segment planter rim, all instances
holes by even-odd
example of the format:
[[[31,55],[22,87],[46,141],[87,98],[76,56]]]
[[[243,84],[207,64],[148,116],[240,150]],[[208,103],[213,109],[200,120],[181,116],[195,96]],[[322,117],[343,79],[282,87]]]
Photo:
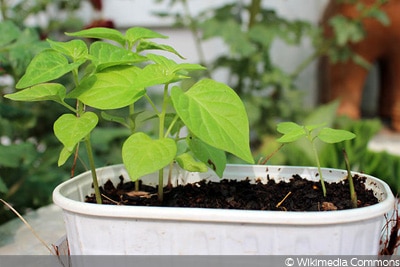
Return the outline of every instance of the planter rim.
[[[331,224],[344,223],[369,219],[381,216],[394,208],[395,199],[389,186],[383,181],[369,175],[360,173],[373,183],[379,185],[383,188],[382,199],[379,203],[366,207],[354,209],[336,211],[316,212],[298,212],[244,210],[200,208],[168,207],[154,207],[111,205],[101,205],[82,202],[65,197],[62,193],[64,187],[72,186],[81,180],[91,179],[89,172],[85,172],[69,180],[62,183],[55,188],[53,192],[53,199],[54,203],[66,211],[84,214],[89,216],[158,220],[192,221],[201,222],[225,222],[245,224],[282,224],[286,225],[295,223],[301,225]],[[287,169],[295,171],[300,169],[311,170],[315,170],[316,167],[291,166],[227,164],[227,168],[249,166],[253,168],[259,168],[276,170]],[[123,168],[122,164],[103,167],[96,170],[100,172],[111,168]],[[323,172],[341,172],[345,173],[345,171],[336,169],[323,168]]]

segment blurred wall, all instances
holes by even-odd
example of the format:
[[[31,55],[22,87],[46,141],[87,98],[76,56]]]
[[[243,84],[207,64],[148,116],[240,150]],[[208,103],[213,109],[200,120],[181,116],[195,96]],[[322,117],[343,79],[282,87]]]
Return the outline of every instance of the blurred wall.
[[[167,1],[162,4],[157,4],[153,1],[133,0],[103,0],[103,10],[102,14],[103,18],[113,20],[117,28],[125,28],[133,26],[143,26],[153,28],[171,37],[164,42],[171,45],[191,62],[198,62],[198,56],[195,49],[194,41],[189,31],[185,30],[172,29],[171,26],[174,21],[160,18],[151,13],[155,11],[171,11]],[[292,19],[298,19],[307,20],[314,23],[318,23],[321,15],[328,1],[329,0],[264,0],[262,4],[275,9],[279,15]],[[312,53],[312,48],[310,43],[304,42],[298,47],[289,47],[282,43],[277,41],[274,46],[272,51],[274,62],[285,70],[289,72],[293,71],[296,66]],[[315,104],[317,99],[317,86],[316,71],[317,65],[315,61],[301,74],[298,80],[298,86],[307,92],[306,104],[311,105]],[[220,6],[227,2],[233,2],[229,0],[188,0],[190,11],[194,15],[205,9],[211,7]],[[225,49],[224,45],[220,42],[213,40],[203,43],[203,48],[206,54],[206,59],[211,60],[216,57],[219,53]],[[213,78],[224,82],[224,73],[216,73]],[[181,7],[179,4],[171,10],[178,11]]]

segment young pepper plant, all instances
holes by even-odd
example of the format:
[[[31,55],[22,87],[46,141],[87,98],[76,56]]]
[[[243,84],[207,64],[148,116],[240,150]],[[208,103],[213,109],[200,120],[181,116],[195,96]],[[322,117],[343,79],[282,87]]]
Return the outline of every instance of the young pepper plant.
[[[160,55],[150,53],[150,50],[163,50],[184,59],[175,49],[170,46],[154,42],[150,39],[162,39],[167,37],[146,28],[135,27],[127,30],[125,34],[113,29],[103,28],[93,28],[66,35],[78,38],[103,39],[89,44],[80,39],[75,39],[65,42],[48,41],[50,48],[43,51],[33,58],[24,75],[16,84],[16,88],[25,89],[4,97],[18,101],[54,101],[65,107],[67,112],[59,117],[54,123],[54,133],[64,147],[60,153],[58,164],[63,165],[74,152],[81,141],[85,143],[89,160],[97,203],[101,202],[91,144],[91,132],[98,126],[99,114],[105,119],[119,123],[129,128],[132,134],[122,143],[122,159],[131,179],[135,182],[144,175],[159,171],[159,199],[163,199],[163,169],[175,161],[183,168],[190,171],[205,171],[210,167],[221,177],[226,165],[225,151],[250,163],[254,163],[249,146],[249,131],[247,114],[242,102],[236,93],[228,86],[210,79],[201,80],[185,91],[175,83],[187,78],[188,71],[205,69],[197,64],[179,63]],[[138,113],[135,109],[135,103],[141,99],[147,100],[154,112],[153,117],[158,118],[158,136],[153,136],[137,129],[135,121]],[[58,78],[71,73],[75,86],[69,89],[57,82]],[[158,90],[161,86],[162,103],[158,107],[148,92]],[[129,114],[125,117],[110,115],[109,110],[127,108]],[[185,126],[188,131],[187,136],[181,136],[179,129]]]
[[[356,137],[355,134],[345,130],[337,129],[333,129],[328,127],[324,127],[324,124],[314,125],[309,125],[305,126],[299,125],[293,122],[282,122],[277,125],[277,131],[284,135],[276,140],[281,143],[291,143],[296,141],[302,138],[306,138],[310,145],[314,155],[317,166],[321,184],[322,189],[324,198],[326,195],[326,189],[324,180],[321,169],[321,166],[315,141],[318,140],[329,144],[338,143],[346,140],[350,140]]]

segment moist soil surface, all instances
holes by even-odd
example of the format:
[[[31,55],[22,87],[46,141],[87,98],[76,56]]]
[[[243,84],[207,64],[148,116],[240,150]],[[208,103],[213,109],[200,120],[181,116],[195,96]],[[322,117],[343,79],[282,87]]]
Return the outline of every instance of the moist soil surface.
[[[143,185],[141,183],[139,191],[135,191],[133,182],[122,182],[124,177],[120,177],[121,182],[114,186],[110,180],[100,188],[104,204],[121,205],[151,206],[217,208],[224,209],[269,210],[300,211],[319,211],[352,209],[348,180],[337,183],[326,183],[327,197],[323,196],[320,182],[315,182],[302,179],[299,175],[294,175],[290,182],[283,182],[277,183],[271,179],[266,184],[261,182],[251,183],[248,179],[241,181],[223,179],[219,182],[202,181],[192,184],[188,184],[170,188],[164,187],[164,200],[160,202],[157,195],[157,188]],[[365,178],[356,176],[353,179],[358,201],[358,207],[364,207],[377,203],[378,201],[371,190],[365,190]],[[86,202],[96,203],[94,195],[86,197]]]

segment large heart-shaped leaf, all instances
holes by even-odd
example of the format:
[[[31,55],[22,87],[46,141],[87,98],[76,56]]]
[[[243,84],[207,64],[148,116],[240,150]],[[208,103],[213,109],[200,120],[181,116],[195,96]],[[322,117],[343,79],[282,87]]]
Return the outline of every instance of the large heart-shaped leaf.
[[[66,94],[66,90],[64,86],[60,84],[54,83],[43,83],[45,84],[40,84],[17,92],[12,94],[5,95],[5,97],[11,99],[15,101],[37,101],[52,100],[58,102],[62,102]]]
[[[247,114],[240,98],[231,88],[224,84],[209,79],[205,79],[197,83],[186,92],[184,92],[178,87],[173,87],[171,93],[171,97],[176,111],[182,120],[194,135],[210,146],[229,152],[250,163],[254,162],[249,145],[249,126]]]
[[[16,88],[24,88],[35,85],[40,83],[54,80],[60,77],[74,69],[79,67],[84,61],[81,61],[69,64],[67,58],[58,52],[53,50],[46,49],[34,57],[28,67],[24,76],[20,79],[16,85]]]
[[[77,98],[85,104],[89,106],[104,110],[111,109],[115,109],[125,107],[133,103],[139,99],[144,95],[145,91],[141,84],[137,80],[138,73],[140,69],[134,66],[124,67],[118,66],[120,67],[114,67],[108,68],[102,72],[96,74],[82,81],[81,85],[69,94],[68,97]]]
[[[98,118],[96,114],[92,112],[86,112],[79,117],[72,114],[65,114],[59,117],[54,124],[54,132],[56,136],[59,140],[70,153],[78,143],[89,134],[94,129],[98,122]]]
[[[122,154],[124,164],[132,180],[134,181],[145,175],[158,171],[168,165],[176,157],[177,147],[175,141],[169,138],[165,138],[157,140],[154,140],[145,134],[140,132],[132,135],[123,143]]]

